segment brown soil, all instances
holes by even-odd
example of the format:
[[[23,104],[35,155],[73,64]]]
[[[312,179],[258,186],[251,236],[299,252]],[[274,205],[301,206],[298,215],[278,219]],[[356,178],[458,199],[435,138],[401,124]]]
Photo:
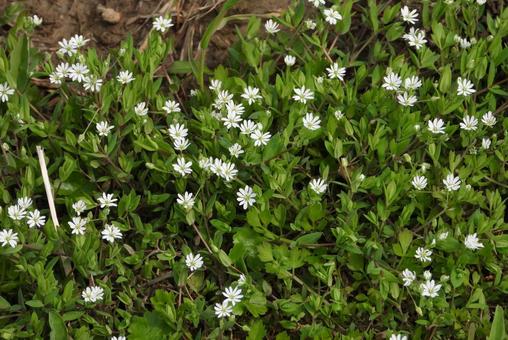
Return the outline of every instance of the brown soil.
[[[68,38],[75,34],[81,34],[90,39],[89,46],[98,48],[99,52],[104,52],[111,48],[119,46],[120,42],[131,34],[137,47],[142,46],[152,25],[153,18],[160,15],[171,15],[175,24],[171,31],[175,36],[177,52],[172,58],[177,59],[186,59],[189,53],[195,53],[200,38],[209,23],[217,14],[225,0],[23,0],[17,2],[22,3],[29,15],[36,14],[43,18],[43,25],[37,29],[32,38],[34,45],[44,51],[57,51],[58,41],[64,38]],[[242,23],[236,22],[227,25],[212,38],[208,55],[208,66],[214,66],[224,61],[227,57],[227,48],[234,41],[235,35],[234,25],[242,25]],[[262,14],[277,14],[284,10],[291,0],[259,0],[255,1],[241,0],[229,14],[251,13]],[[0,13],[10,3],[15,0],[0,0]],[[101,14],[106,9],[110,17],[105,19]]]

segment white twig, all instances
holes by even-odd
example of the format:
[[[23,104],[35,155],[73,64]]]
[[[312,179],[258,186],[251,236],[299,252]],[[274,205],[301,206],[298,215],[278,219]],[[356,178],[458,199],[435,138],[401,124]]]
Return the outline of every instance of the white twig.
[[[55,229],[59,226],[59,224],[56,212],[52,190],[48,174],[44,154],[44,149],[40,146],[36,146],[40,166],[46,193],[49,207],[51,215]]]

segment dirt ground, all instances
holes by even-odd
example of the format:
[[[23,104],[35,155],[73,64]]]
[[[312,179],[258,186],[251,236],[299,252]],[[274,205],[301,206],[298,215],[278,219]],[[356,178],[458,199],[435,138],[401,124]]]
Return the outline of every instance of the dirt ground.
[[[208,24],[218,12],[225,0],[22,0],[17,2],[23,4],[28,14],[36,14],[43,18],[43,25],[36,30],[32,40],[34,45],[44,51],[57,51],[58,41],[64,38],[68,38],[75,34],[81,34],[90,40],[90,45],[103,52],[118,45],[128,34],[132,35],[137,46],[143,45],[144,40],[152,25],[153,18],[160,15],[171,15],[176,26],[171,29],[175,35],[176,47],[179,55],[175,59],[187,58],[187,50],[195,50],[201,36]],[[242,25],[236,21],[221,29],[213,38],[210,44],[207,63],[212,67],[224,61],[227,57],[227,48],[234,41],[235,35],[234,25]],[[242,0],[229,12],[232,14],[251,13],[262,14],[276,14],[286,9],[291,0]],[[0,12],[10,3],[15,0],[0,0]],[[186,48],[182,48],[186,44]]]

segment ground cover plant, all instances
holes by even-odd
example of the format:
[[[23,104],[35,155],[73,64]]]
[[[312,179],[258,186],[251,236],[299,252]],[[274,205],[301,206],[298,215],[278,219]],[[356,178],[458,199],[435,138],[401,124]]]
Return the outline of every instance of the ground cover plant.
[[[145,48],[138,49],[130,38],[104,56],[87,47],[87,36],[77,35],[62,40],[54,53],[42,53],[31,47],[30,34],[45,21],[13,4],[1,15],[0,24],[11,27],[0,43],[0,338],[7,339],[192,339],[196,338],[343,339],[505,339],[508,244],[506,215],[508,142],[506,138],[507,119],[508,13],[502,1],[443,0],[431,1],[295,1],[280,17],[228,16],[228,10],[239,1],[228,0],[211,23],[190,59],[164,62],[175,53],[171,15],[155,18]],[[206,68],[207,47],[213,34],[231,20],[245,20],[249,23],[229,50],[229,62],[212,70]]]

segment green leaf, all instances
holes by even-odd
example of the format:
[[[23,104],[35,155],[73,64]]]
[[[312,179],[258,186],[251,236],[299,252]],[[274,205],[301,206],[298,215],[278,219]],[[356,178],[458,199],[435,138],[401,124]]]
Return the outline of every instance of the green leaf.
[[[322,232],[314,232],[302,236],[298,238],[295,240],[295,244],[298,245],[314,244],[318,241],[322,234]]]
[[[66,327],[62,318],[59,314],[54,311],[50,311],[49,314],[49,325],[51,330],[50,335],[50,339],[53,340],[60,340],[67,339],[67,331]]]
[[[498,340],[505,339],[506,337],[505,324],[504,315],[504,311],[502,307],[500,306],[496,306],[496,308],[494,318],[491,327],[490,334],[488,339],[491,340]]]
[[[401,246],[403,254],[407,254],[406,253],[412,241],[413,237],[413,232],[407,229],[404,229],[403,231],[399,233],[399,242]]]
[[[266,334],[266,330],[262,321],[263,320],[257,319],[259,320],[254,321],[252,325],[250,326],[250,330],[248,335],[247,340],[257,340],[262,339],[264,338]]]
[[[265,162],[275,157],[282,151],[284,147],[284,143],[280,135],[278,133],[276,136],[272,137],[268,144],[264,147],[263,154],[263,162]]]

